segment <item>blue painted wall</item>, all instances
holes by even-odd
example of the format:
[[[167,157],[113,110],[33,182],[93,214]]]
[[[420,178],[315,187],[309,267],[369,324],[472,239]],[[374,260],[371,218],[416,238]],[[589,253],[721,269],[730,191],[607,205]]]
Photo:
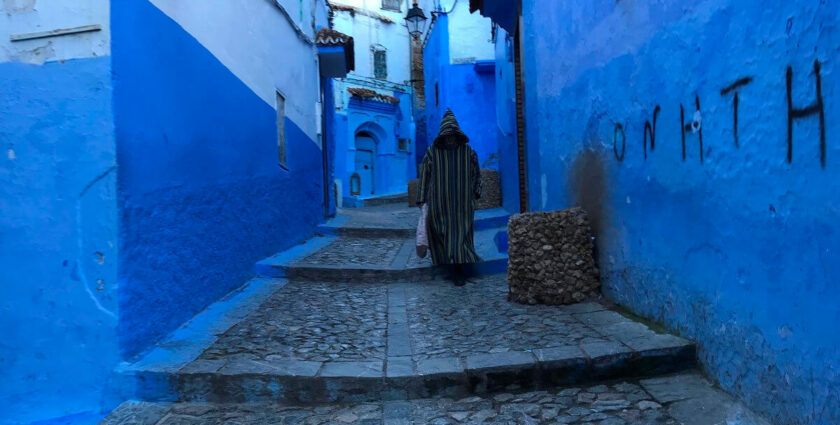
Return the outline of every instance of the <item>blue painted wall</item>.
[[[449,64],[449,49],[448,16],[444,14],[433,15],[431,26],[427,35],[426,43],[423,48],[423,64],[426,108],[424,110],[426,117],[427,148],[432,146],[433,142],[439,131],[440,122],[446,107],[445,90],[448,75],[445,71]]]
[[[840,38],[837,1],[784,1],[712,0],[689,3],[598,0],[593,2],[541,2],[526,0],[524,4],[529,165],[532,208],[547,210],[583,204],[595,218],[604,289],[608,296],[640,313],[663,322],[699,343],[699,359],[720,384],[777,423],[840,424],[840,300],[840,142],[840,75],[837,68]],[[788,161],[788,113],[786,75],[790,66],[793,107],[804,108],[816,101],[815,59],[820,61],[821,93],[824,104],[825,165],[820,160],[820,120],[815,114],[792,122],[792,161]],[[698,99],[702,123],[702,149],[699,132],[685,131],[685,155],[683,159],[681,107],[687,124],[693,119]],[[721,92],[741,78],[752,78],[739,88],[738,145],[734,138],[733,91]],[[648,120],[655,131],[655,147],[644,148],[644,127]],[[662,107],[654,122],[656,106]]]
[[[412,124],[410,105],[411,99],[410,95],[404,92],[394,91],[391,95],[399,99],[399,103],[393,103],[361,99],[348,96],[347,105],[341,113],[334,113],[330,126],[336,130],[334,142],[337,159],[335,163],[336,177],[342,179],[342,195],[345,199],[346,206],[353,204],[350,189],[350,177],[355,171],[355,137],[360,132],[366,132],[372,135],[376,141],[376,155],[374,167],[375,191],[374,197],[391,194],[405,193],[407,189],[407,181],[416,177],[416,169],[414,161],[414,128]],[[398,138],[409,139],[408,151],[400,151],[398,145]],[[359,198],[367,197],[363,194]]]
[[[327,152],[327,162],[326,166],[328,171],[327,177],[328,191],[329,189],[328,200],[329,204],[327,210],[327,215],[332,217],[336,214],[337,202],[336,196],[342,196],[336,192],[336,188],[334,184],[335,178],[336,148],[335,146],[337,133],[336,122],[335,100],[333,84],[332,78],[321,78],[321,84],[323,93],[324,117],[323,115],[324,130],[322,148]]]
[[[119,291],[120,319],[118,328],[123,356],[134,355],[252,276],[254,263],[311,236],[317,223],[324,219],[321,156],[318,146],[291,120],[285,119],[289,171],[277,166],[276,109],[264,102],[183,29],[146,0],[132,0],[112,3],[113,49],[118,160],[120,169],[119,189],[120,237]]]
[[[477,70],[476,63],[450,64],[448,23],[450,18],[446,15],[439,15],[433,27],[424,51],[424,71],[428,143],[431,144],[439,132],[440,122],[447,108],[452,109],[462,129],[470,139],[470,145],[475,149],[482,167],[498,169],[499,157],[499,146],[497,141],[496,118],[496,79],[492,68],[481,71]],[[434,88],[437,83],[437,102]]]
[[[519,177],[515,98],[515,69],[513,59],[513,38],[497,26],[495,48],[496,60],[494,73],[496,94],[495,93],[497,142],[499,153],[498,168],[502,191],[503,205],[508,211],[516,213],[520,212],[519,199]]]
[[[110,372],[119,359],[116,335],[117,216],[115,154],[110,57],[47,63],[41,66],[12,63],[0,63],[0,183],[0,290],[0,371],[0,423],[23,423],[99,410]]]

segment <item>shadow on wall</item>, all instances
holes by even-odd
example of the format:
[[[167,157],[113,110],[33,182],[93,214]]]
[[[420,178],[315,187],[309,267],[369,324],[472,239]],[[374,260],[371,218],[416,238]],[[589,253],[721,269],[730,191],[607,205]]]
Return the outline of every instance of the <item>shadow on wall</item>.
[[[570,197],[571,205],[581,206],[588,214],[595,238],[595,247],[594,251],[596,266],[599,266],[599,256],[600,247],[610,245],[603,240],[605,233],[605,227],[608,220],[609,211],[607,207],[607,177],[604,162],[603,153],[595,150],[591,147],[587,147],[579,153],[573,162],[569,172],[568,185],[568,190]]]

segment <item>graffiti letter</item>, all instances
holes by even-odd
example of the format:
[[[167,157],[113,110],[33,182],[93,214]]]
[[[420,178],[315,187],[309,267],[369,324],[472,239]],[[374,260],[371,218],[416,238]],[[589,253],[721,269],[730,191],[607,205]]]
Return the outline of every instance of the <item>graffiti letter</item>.
[[[658,114],[661,108],[658,104],[654,109],[653,116],[653,121],[652,126],[650,121],[646,121],[644,127],[643,146],[644,144],[644,158],[647,159],[647,145],[648,135],[650,138],[650,150],[653,151],[655,147],[655,133]]]
[[[735,146],[739,148],[738,129],[738,116],[739,94],[737,90],[739,87],[744,86],[752,82],[753,78],[751,77],[745,77],[739,79],[720,91],[721,95],[724,96],[734,90],[733,105],[733,130]]]
[[[626,146],[625,145],[626,139],[624,130],[622,125],[616,122],[614,130],[614,144],[613,148],[615,157],[619,162],[623,161],[625,154],[625,150]],[[620,137],[622,141],[622,147],[620,155],[617,149],[617,139]]]
[[[793,138],[793,120],[819,114],[820,144],[820,158],[821,166],[825,169],[826,159],[825,125],[824,106],[821,93],[820,61],[815,60],[814,65],[814,71],[816,82],[816,98],[815,102],[808,106],[803,108],[794,108],[792,100],[792,84],[793,72],[791,67],[787,68],[786,78],[787,90],[788,120],[787,160],[788,164],[792,162]]]
[[[700,117],[700,105],[699,96],[696,96],[695,101],[696,108],[692,122],[688,124],[685,124],[684,109],[682,104],[680,104],[681,133],[682,141],[682,159],[684,163],[686,158],[685,137],[685,132],[690,131],[698,133],[700,159],[701,165],[704,159],[702,129]]]

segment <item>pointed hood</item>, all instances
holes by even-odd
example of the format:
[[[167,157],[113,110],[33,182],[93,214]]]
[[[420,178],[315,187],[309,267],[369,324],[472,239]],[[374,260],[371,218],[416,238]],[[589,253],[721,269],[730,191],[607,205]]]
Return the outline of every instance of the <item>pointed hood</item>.
[[[445,143],[446,136],[455,136],[455,137],[459,144],[464,144],[469,142],[469,139],[461,129],[454,114],[451,109],[447,109],[441,122],[439,134],[434,141],[434,145],[439,146]]]

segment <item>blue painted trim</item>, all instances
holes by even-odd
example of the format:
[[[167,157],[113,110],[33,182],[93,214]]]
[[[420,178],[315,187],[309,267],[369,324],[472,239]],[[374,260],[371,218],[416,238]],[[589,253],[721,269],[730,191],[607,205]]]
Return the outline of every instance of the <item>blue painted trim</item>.
[[[345,226],[349,218],[348,216],[339,216],[331,219],[326,223],[318,226],[318,232],[325,236],[338,236],[341,228]]]
[[[344,54],[344,50],[345,50],[343,46],[320,46],[317,48],[318,54],[340,53]]]
[[[495,73],[495,60],[484,60],[482,61],[475,61],[474,68],[475,72],[483,74],[491,73],[491,74]]]
[[[351,97],[348,107],[364,110],[393,113],[398,109],[398,105],[393,103],[385,102],[363,99],[359,99],[355,97]]]
[[[484,210],[480,210],[475,213],[474,225],[475,231],[480,231],[497,228],[507,228],[510,215],[508,211],[502,208],[493,208],[495,209]]]
[[[259,277],[281,278],[287,276],[288,266],[310,255],[334,242],[337,238],[333,236],[327,236],[323,237],[316,237],[309,240],[302,244],[258,262],[256,265],[256,272]]]

